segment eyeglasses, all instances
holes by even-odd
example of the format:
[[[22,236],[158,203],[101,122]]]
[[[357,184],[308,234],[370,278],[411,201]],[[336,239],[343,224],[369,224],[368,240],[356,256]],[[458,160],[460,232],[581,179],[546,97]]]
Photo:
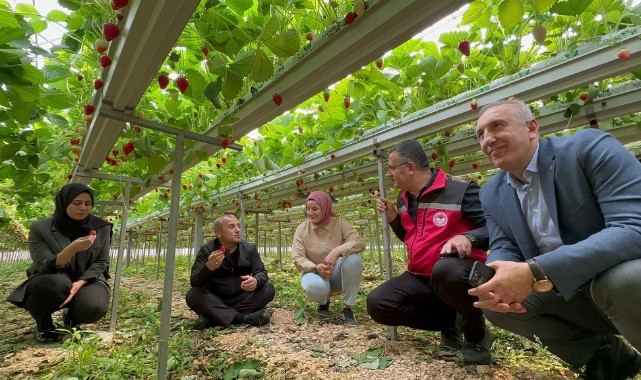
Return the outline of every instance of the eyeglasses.
[[[405,165],[406,165],[411,161],[406,161],[408,162],[404,162],[397,165],[389,165],[388,167],[388,171],[394,171],[399,167]]]

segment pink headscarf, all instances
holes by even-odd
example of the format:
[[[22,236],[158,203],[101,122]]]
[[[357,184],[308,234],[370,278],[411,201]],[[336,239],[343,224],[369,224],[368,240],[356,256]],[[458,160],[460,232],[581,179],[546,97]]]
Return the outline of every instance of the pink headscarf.
[[[329,222],[331,216],[336,216],[334,212],[331,210],[332,206],[332,201],[329,195],[322,191],[315,191],[310,193],[306,200],[307,201],[313,200],[319,204],[323,215],[321,221],[316,225],[322,227],[326,226]]]

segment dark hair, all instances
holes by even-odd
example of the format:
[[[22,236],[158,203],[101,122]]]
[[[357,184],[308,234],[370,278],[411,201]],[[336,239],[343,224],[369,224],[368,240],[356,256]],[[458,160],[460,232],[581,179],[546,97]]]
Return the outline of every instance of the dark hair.
[[[418,141],[414,140],[406,140],[395,144],[389,153],[398,152],[399,158],[403,161],[411,161],[415,163],[418,169],[422,170],[429,169],[429,162],[426,154],[422,145]]]

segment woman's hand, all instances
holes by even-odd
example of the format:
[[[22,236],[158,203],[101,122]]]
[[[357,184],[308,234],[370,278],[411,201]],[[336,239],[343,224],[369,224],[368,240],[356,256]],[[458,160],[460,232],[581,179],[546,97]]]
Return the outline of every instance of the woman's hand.
[[[331,276],[331,271],[324,263],[320,263],[316,265],[316,271],[321,277],[328,278]]]
[[[334,248],[326,257],[324,261],[324,263],[326,267],[329,271],[330,273],[330,277],[333,271],[335,264],[338,259],[338,258],[342,256],[342,253],[336,248]]]
[[[81,237],[75,240],[71,243],[71,245],[74,251],[75,251],[74,254],[80,252],[86,251],[90,249],[96,237],[96,235],[90,235],[85,237]]]
[[[61,308],[71,301],[71,300],[81,287],[85,285],[88,282],[85,280],[78,280],[73,283],[72,284],[70,291],[70,293],[66,300],[59,306]]]

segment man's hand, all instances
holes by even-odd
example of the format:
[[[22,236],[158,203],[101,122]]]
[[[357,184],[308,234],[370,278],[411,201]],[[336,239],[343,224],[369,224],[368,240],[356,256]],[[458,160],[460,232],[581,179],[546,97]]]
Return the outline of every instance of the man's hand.
[[[242,282],[241,283],[241,289],[247,291],[253,291],[256,289],[257,285],[257,280],[253,276],[243,275],[245,276],[240,276]]]
[[[331,271],[324,263],[320,263],[316,265],[316,271],[321,277],[328,278],[331,276]]]
[[[388,223],[392,221],[396,218],[398,214],[393,203],[389,200],[385,198],[380,197],[377,201],[376,209],[380,212],[382,213],[387,210],[387,219]]]
[[[472,245],[468,238],[463,235],[456,235],[445,243],[441,250],[441,254],[448,253],[457,252],[459,258],[463,259],[467,257],[471,254]]]
[[[533,275],[527,263],[522,262],[500,261],[496,261],[487,265],[496,270],[496,273],[491,280],[468,291],[469,295],[478,296],[480,300],[474,303],[474,307],[481,308],[503,313],[510,312],[523,313],[527,311],[520,303],[532,293]]]
[[[216,250],[218,251],[214,251],[209,255],[208,260],[206,265],[209,270],[213,271],[219,268],[222,264],[222,262],[224,258],[224,254],[222,250]]]
[[[85,280],[80,280],[73,282],[70,291],[70,293],[66,300],[58,307],[61,308],[71,301],[74,296],[82,286],[83,286],[88,282]]]

